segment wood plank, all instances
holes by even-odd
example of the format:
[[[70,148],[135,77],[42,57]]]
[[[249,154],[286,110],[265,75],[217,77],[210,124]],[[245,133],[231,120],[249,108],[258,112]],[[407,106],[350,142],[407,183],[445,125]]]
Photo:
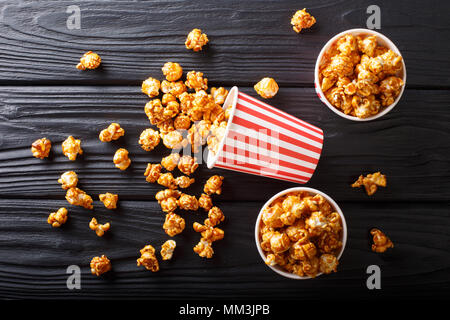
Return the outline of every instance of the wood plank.
[[[273,296],[280,298],[311,299],[352,296],[360,298],[378,296],[366,289],[366,267],[373,264],[380,266],[382,273],[382,298],[392,297],[400,293],[404,298],[441,294],[445,295],[450,282],[449,229],[450,225],[449,204],[411,203],[382,203],[375,206],[363,203],[343,203],[342,207],[349,227],[348,243],[339,267],[338,273],[308,281],[295,281],[282,278],[266,267],[256,251],[253,232],[255,220],[261,204],[256,202],[217,203],[224,211],[227,218],[222,226],[226,234],[225,239],[215,244],[216,255],[208,261],[199,258],[192,250],[199,237],[192,229],[192,222],[204,219],[204,213],[182,214],[187,220],[186,231],[174,238],[178,245],[173,260],[168,262],[161,262],[161,271],[154,274],[136,266],[139,249],[149,243],[158,248],[168,237],[161,228],[164,216],[154,201],[120,201],[120,208],[113,212],[97,206],[93,212],[69,205],[69,220],[61,229],[51,228],[46,221],[48,213],[62,206],[68,206],[65,201],[55,200],[0,199],[0,298],[65,298],[69,297],[98,298],[182,298],[188,296],[198,298],[259,298]],[[376,225],[389,235],[396,246],[391,252],[383,255],[375,254],[369,250],[368,230]],[[105,254],[112,260],[113,272],[103,278],[97,278],[91,275],[88,267],[91,256]],[[80,266],[82,271],[81,291],[66,289],[66,268],[73,264]],[[87,226],[93,214],[101,221],[111,221],[112,229],[102,238],[98,238]]]
[[[368,16],[365,9],[374,2],[369,0],[359,1],[354,0],[343,2],[334,0],[320,1],[303,1],[300,6],[295,0],[277,1],[227,1],[226,5],[218,0],[203,2],[201,6],[190,1],[165,1],[125,2],[85,1],[79,4],[82,17],[80,30],[68,30],[66,24],[67,17],[66,8],[75,3],[68,1],[29,1],[8,1],[0,1],[2,12],[0,23],[0,82],[5,84],[31,82],[94,84],[137,84],[150,75],[162,76],[160,69],[163,63],[169,60],[180,62],[186,70],[196,69],[205,72],[212,83],[224,83],[251,86],[264,76],[272,76],[283,86],[312,86],[315,60],[322,46],[335,34],[348,29],[365,27]],[[450,56],[450,43],[441,39],[448,39],[450,35],[446,12],[450,11],[450,3],[446,1],[428,1],[424,12],[423,1],[385,1],[377,1],[381,9],[381,32],[391,38],[401,51],[407,64],[408,86],[449,87]],[[184,41],[187,34],[194,27],[201,27],[210,37],[210,45],[203,53],[195,53],[184,48]],[[306,6],[319,22],[311,29],[298,35],[291,28],[290,19],[294,12]],[[80,72],[74,68],[80,56],[87,50],[99,51],[103,59],[103,68],[92,72]]]
[[[150,200],[161,186],[145,182],[143,173],[148,162],[159,162],[162,157],[170,153],[162,144],[151,152],[144,152],[137,143],[140,132],[150,126],[143,110],[146,99],[136,87],[31,87],[0,87],[0,197],[16,198],[64,199],[64,193],[57,181],[62,172],[74,169],[79,175],[81,188],[94,195],[107,191],[116,192],[124,199]],[[325,133],[324,149],[316,173],[307,185],[323,191],[340,201],[447,201],[450,196],[449,122],[448,105],[450,91],[428,91],[406,90],[403,99],[395,109],[380,120],[363,123],[348,121],[337,116],[318,100],[312,88],[291,88],[282,90],[270,103],[291,114],[322,128]],[[209,170],[203,163],[194,176],[198,182],[188,191],[200,195],[202,185],[211,174],[221,174],[227,177],[221,201],[263,201],[279,191],[297,184],[224,170]],[[368,198],[362,190],[350,188],[350,184],[362,173],[368,173],[380,170],[388,176],[388,188],[380,189],[375,196]],[[73,163],[62,155],[60,144],[69,134],[81,138],[85,154]],[[45,135],[53,141],[53,152],[49,160],[40,160],[32,157],[29,149],[32,141]],[[98,139],[98,132],[113,121],[118,121],[126,130],[126,136],[113,143],[101,143]],[[120,172],[112,163],[113,154],[118,147],[125,147],[131,152],[132,166],[124,172]],[[243,88],[244,92],[255,95],[252,88]]]

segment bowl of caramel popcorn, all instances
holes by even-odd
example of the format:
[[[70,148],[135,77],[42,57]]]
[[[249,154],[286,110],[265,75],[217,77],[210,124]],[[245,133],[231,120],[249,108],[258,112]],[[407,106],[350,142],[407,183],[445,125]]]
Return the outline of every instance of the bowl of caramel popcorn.
[[[311,279],[323,274],[329,274],[337,271],[338,265],[346,244],[347,236],[347,228],[345,218],[341,210],[334,200],[319,190],[305,187],[295,187],[283,191],[273,196],[262,208],[256,221],[255,230],[255,240],[259,253],[265,264],[278,274],[291,279]]]
[[[321,51],[316,62],[315,71],[315,89],[322,102],[338,115],[349,120],[360,121],[367,121],[379,118],[391,111],[401,98],[406,84],[406,67],[400,51],[387,37],[375,31],[367,29],[351,29],[338,34],[328,41]]]

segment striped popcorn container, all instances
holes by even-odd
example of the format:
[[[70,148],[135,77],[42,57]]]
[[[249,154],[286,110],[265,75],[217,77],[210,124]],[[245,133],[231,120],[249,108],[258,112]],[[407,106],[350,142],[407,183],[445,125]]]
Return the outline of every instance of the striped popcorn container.
[[[209,152],[207,162],[208,169],[215,167],[304,184],[309,181],[315,170],[321,154],[323,143],[323,130],[290,115],[239,91],[237,87],[232,87],[223,106],[224,110],[232,105],[232,110],[228,122],[225,135],[216,154]]]

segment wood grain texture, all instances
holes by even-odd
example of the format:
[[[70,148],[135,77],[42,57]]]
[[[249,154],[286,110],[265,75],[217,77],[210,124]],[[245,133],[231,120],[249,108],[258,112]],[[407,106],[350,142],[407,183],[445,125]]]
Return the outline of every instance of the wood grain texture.
[[[182,234],[174,237],[178,245],[172,262],[161,262],[161,272],[152,273],[136,266],[139,249],[149,242],[158,248],[168,237],[161,228],[164,216],[153,201],[120,201],[120,208],[113,212],[97,206],[93,212],[69,205],[69,221],[59,229],[49,227],[45,220],[49,212],[61,206],[67,206],[66,201],[54,200],[0,199],[0,297],[17,298],[128,298],[132,297],[160,299],[173,298],[276,298],[311,299],[344,298],[349,294],[353,297],[366,298],[379,296],[392,297],[401,292],[403,298],[420,295],[431,296],[437,288],[442,290],[450,286],[449,230],[450,226],[449,204],[416,203],[412,204],[385,203],[376,205],[362,205],[358,203],[343,203],[342,208],[348,221],[349,237],[338,273],[307,281],[293,281],[280,277],[264,265],[256,250],[253,233],[256,216],[260,208],[260,202],[244,202],[222,203],[219,197],[217,204],[222,207],[228,219],[221,225],[226,233],[225,239],[216,243],[214,260],[202,260],[192,250],[199,237],[192,229],[192,222],[204,219],[205,213],[181,214],[187,219],[187,228]],[[368,249],[369,243],[368,230],[375,225],[389,234],[396,246],[391,252],[383,255],[373,253]],[[89,264],[91,256],[105,254],[112,260],[113,272],[101,278],[90,275]],[[368,291],[365,285],[367,275],[365,271],[370,264],[379,265],[382,271],[382,290],[379,294]],[[81,290],[70,291],[66,287],[66,268],[73,264],[80,266],[82,271]],[[112,221],[111,229],[103,238],[99,238],[87,227],[92,215],[101,221]]]
[[[22,83],[26,82],[112,84],[137,84],[151,74],[160,74],[163,63],[169,60],[180,62],[187,70],[194,69],[206,72],[212,82],[223,82],[240,85],[252,85],[265,76],[273,77],[282,85],[312,87],[315,60],[322,46],[335,34],[348,29],[365,27],[368,16],[366,9],[374,1],[304,1],[300,4],[295,1],[191,1],[157,1],[133,2],[87,1],[77,2],[81,9],[81,30],[70,30],[65,26],[68,15],[66,9],[73,1],[8,1],[1,1],[0,36],[0,83]],[[442,40],[450,38],[447,13],[450,9],[449,1],[428,1],[425,9],[422,1],[377,1],[381,9],[381,32],[391,38],[403,54],[407,67],[409,86],[450,87],[449,69],[450,42]],[[211,41],[205,52],[195,53],[184,48],[184,42],[187,34],[193,27],[199,27],[207,33]],[[313,28],[298,35],[291,28],[290,19],[295,11],[304,7],[308,8],[318,21]],[[104,59],[101,70],[89,72],[78,72],[74,67],[83,53],[88,50],[98,51]]]
[[[150,152],[143,151],[137,143],[141,131],[150,126],[143,109],[147,98],[135,87],[53,87],[0,87],[0,94],[0,152],[0,197],[19,198],[50,198],[63,199],[64,193],[57,182],[58,177],[65,171],[74,169],[80,175],[80,186],[89,193],[97,194],[107,191],[118,192],[123,199],[150,200],[161,186],[145,182],[143,173],[148,162],[159,162],[162,157],[171,153],[162,144]],[[322,128],[325,133],[324,149],[316,173],[307,185],[320,189],[341,201],[447,201],[450,196],[449,163],[450,141],[448,125],[450,119],[447,102],[450,97],[449,91],[428,91],[406,90],[403,99],[393,111],[378,121],[359,123],[340,118],[319,101],[312,88],[281,89],[279,93],[270,103],[291,114]],[[202,185],[211,174],[220,173],[226,177],[223,201],[262,201],[279,191],[297,184],[224,170],[208,170],[204,163],[194,176],[197,180],[191,191],[200,194]],[[374,197],[368,198],[362,190],[350,188],[350,184],[362,173],[374,172],[380,170],[388,176],[388,187],[379,191]],[[60,144],[69,134],[81,139],[85,154],[73,162],[62,155]],[[113,121],[118,121],[126,130],[125,137],[113,143],[103,143],[98,140],[98,132]],[[31,157],[30,146],[34,140],[45,136],[53,141],[53,150],[50,160],[41,160]],[[131,152],[132,166],[124,172],[115,168],[111,160],[115,150],[123,146]],[[252,88],[243,88],[244,92],[255,95]],[[262,183],[265,189],[261,192],[257,189]]]

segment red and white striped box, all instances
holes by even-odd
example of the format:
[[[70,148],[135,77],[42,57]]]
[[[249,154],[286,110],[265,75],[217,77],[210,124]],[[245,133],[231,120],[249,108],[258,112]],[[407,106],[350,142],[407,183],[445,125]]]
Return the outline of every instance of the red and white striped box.
[[[223,106],[224,110],[231,105],[232,109],[228,122],[225,137],[219,146],[217,154],[209,153],[207,161],[208,168],[215,167],[299,183],[306,183],[312,177],[320,157],[323,145],[323,131],[319,128],[286,113],[239,91],[237,87],[232,87]]]

